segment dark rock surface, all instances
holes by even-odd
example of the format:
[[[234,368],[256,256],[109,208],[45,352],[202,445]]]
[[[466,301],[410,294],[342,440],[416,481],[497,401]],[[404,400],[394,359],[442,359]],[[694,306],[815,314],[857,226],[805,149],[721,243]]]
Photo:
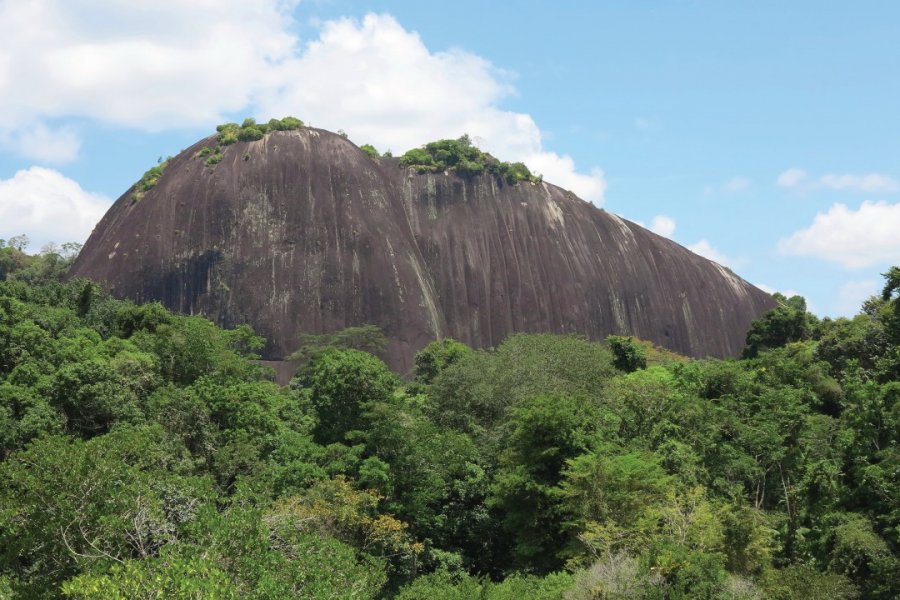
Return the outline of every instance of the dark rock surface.
[[[321,129],[269,133],[261,140],[227,146],[221,163],[210,168],[196,153],[216,140],[207,137],[172,159],[156,186],[137,202],[128,191],[111,208],[92,233],[73,268],[73,274],[105,282],[114,294],[140,301],[159,300],[174,311],[204,315],[225,326],[248,323],[268,339],[264,357],[278,361],[295,350],[301,332],[320,333],[360,324],[378,324],[389,338],[388,362],[399,371],[411,367],[413,354],[431,339],[448,336],[477,347],[493,347],[514,331],[580,333],[599,340],[611,333],[635,335],[689,356],[732,356],[740,353],[750,321],[775,305],[772,298],[721,266],[643,228],[600,209],[549,183],[508,184],[494,175],[415,174],[394,159],[373,160],[346,139]]]

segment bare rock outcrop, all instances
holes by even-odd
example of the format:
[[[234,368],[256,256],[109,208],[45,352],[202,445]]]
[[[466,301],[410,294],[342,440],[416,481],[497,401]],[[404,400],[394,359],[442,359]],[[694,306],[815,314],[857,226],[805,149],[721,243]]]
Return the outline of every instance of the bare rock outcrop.
[[[215,144],[215,137],[204,139],[171,160],[154,187],[137,199],[132,188],[119,199],[93,231],[73,268],[73,275],[105,282],[115,295],[141,301],[158,300],[175,311],[204,315],[225,326],[248,323],[268,339],[264,357],[278,361],[295,350],[301,333],[321,333],[361,324],[379,325],[389,339],[388,362],[398,371],[410,368],[414,353],[432,339],[448,336],[477,347],[492,347],[514,332],[580,333],[597,340],[611,333],[637,336],[689,356],[735,356],[741,351],[750,322],[775,305],[772,298],[725,268],[639,226],[598,208],[551,184],[523,182],[512,185],[494,174],[461,177],[451,173],[418,174],[391,158],[373,159],[343,137],[321,129],[269,132],[263,139],[226,146],[220,163],[208,166],[199,151]]]

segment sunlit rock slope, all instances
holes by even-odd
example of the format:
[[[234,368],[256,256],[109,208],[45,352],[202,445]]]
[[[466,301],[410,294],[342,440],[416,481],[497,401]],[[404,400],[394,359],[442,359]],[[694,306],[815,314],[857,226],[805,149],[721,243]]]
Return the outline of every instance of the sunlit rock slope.
[[[721,266],[643,228],[598,208],[551,184],[522,182],[512,185],[494,174],[463,177],[450,173],[418,174],[392,158],[373,159],[342,136],[312,128],[268,133],[262,140],[227,145],[219,164],[207,165],[200,149],[215,145],[215,136],[200,141],[171,160],[153,188],[142,194],[127,191],[98,224],[74,266],[73,274],[106,282],[115,295],[140,301],[159,300],[173,310],[204,315],[225,326],[248,323],[269,340],[264,357],[278,361],[295,350],[301,332],[321,333],[359,324],[378,324],[389,338],[388,360],[395,369],[407,370],[415,352],[432,339],[449,336],[477,347],[493,347],[514,331],[580,333],[599,340],[610,333],[635,335],[687,355],[725,357],[740,353],[749,322],[774,305],[772,298]]]

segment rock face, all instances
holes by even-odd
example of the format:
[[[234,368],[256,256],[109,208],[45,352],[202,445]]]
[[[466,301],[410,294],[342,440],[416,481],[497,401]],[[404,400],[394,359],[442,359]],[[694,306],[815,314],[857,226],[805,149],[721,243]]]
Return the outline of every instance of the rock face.
[[[378,324],[389,339],[388,362],[399,371],[410,367],[414,353],[432,339],[449,336],[476,347],[492,347],[514,332],[580,333],[599,340],[612,333],[634,335],[690,356],[733,356],[741,351],[750,322],[775,305],[772,298],[719,265],[645,229],[595,207],[551,184],[522,182],[511,186],[495,175],[417,174],[391,158],[372,159],[343,137],[319,129],[267,133],[262,140],[225,146],[222,162],[208,167],[197,151],[215,144],[215,137],[205,138],[170,161],[156,185],[137,201],[130,190],[117,201],[94,230],[73,268],[74,275],[105,282],[115,295],[141,301],[158,300],[175,311],[206,316],[227,327],[247,322],[268,339],[264,357],[278,361],[295,350],[301,333],[321,333],[361,324]]]

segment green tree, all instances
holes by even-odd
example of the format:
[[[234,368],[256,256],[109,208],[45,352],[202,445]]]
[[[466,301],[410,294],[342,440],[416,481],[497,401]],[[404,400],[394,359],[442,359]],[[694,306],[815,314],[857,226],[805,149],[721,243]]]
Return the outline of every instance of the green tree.
[[[882,291],[881,298],[888,306],[889,311],[885,319],[885,327],[894,344],[900,344],[900,267],[894,265],[883,275],[885,279],[885,283]]]
[[[509,431],[489,500],[491,505],[502,511],[504,526],[514,540],[513,554],[520,565],[528,565],[540,571],[549,571],[560,567],[560,553],[571,541],[564,529],[565,516],[562,505],[563,492],[560,486],[566,462],[589,450],[593,436],[596,416],[590,405],[572,396],[550,395],[530,398],[514,408],[510,416]]]
[[[472,350],[466,345],[449,338],[432,342],[415,354],[415,376],[417,381],[426,385],[431,384],[438,375],[448,367],[458,362],[471,354]]]
[[[121,564],[115,564],[107,572],[81,574],[65,582],[61,588],[64,596],[81,600],[149,600],[157,598],[169,598],[179,600],[199,598],[212,598],[230,600],[239,598],[237,587],[215,561],[198,555],[192,555],[177,546],[168,546],[159,556],[140,560],[128,560]]]
[[[290,359],[305,362],[329,349],[350,349],[357,350],[377,356],[382,355],[387,345],[388,340],[379,327],[372,325],[362,325],[322,334],[301,334],[299,342],[299,348],[291,355]]]
[[[343,350],[331,349],[315,357],[298,374],[297,385],[308,392],[317,417],[317,424],[314,431],[315,440],[323,444],[344,441],[347,433],[365,429],[364,412],[374,402],[387,402],[391,397],[397,380],[382,361],[371,355],[357,350]]]
[[[237,140],[245,142],[261,140],[264,136],[264,133],[258,126],[242,126],[237,136]]]
[[[858,589],[845,577],[838,574],[820,572],[808,565],[798,565],[789,566],[783,569],[768,571],[762,579],[762,587],[768,597],[774,600],[797,600],[817,598],[825,598],[837,600],[854,600],[860,597]]]
[[[871,524],[866,518],[856,514],[830,514],[824,520],[825,530],[821,542],[823,551],[827,553],[826,558],[829,570],[846,576],[858,586],[866,598],[881,599],[896,598],[900,590],[900,586],[893,575],[897,573],[900,563],[891,553],[888,544],[875,533]]]
[[[806,300],[799,296],[788,298],[779,293],[775,293],[774,298],[778,302],[778,306],[753,322],[747,336],[745,349],[743,353],[745,358],[754,358],[761,350],[780,347],[790,342],[800,341],[808,338],[815,323],[815,317],[806,312]]]
[[[384,496],[385,508],[411,524],[417,536],[431,540],[446,550],[466,553],[469,560],[474,559],[489,546],[491,530],[483,504],[487,489],[487,480],[476,449],[469,436],[452,430],[442,430],[424,417],[414,405],[380,401],[369,406],[366,414],[367,426],[364,436],[367,452],[388,470],[379,488]]]
[[[647,353],[645,348],[634,342],[631,337],[615,336],[609,336],[605,339],[613,354],[613,365],[618,369],[627,373],[642,369],[647,367]]]
[[[571,394],[588,400],[598,399],[615,372],[609,350],[580,336],[560,336],[548,334],[517,334],[508,338],[493,352],[478,351],[465,355],[439,373],[429,391],[429,413],[436,422],[468,432],[481,432],[494,430],[501,424],[510,409],[525,399],[542,394]]]
[[[156,556],[117,563],[105,570],[93,569],[64,583],[61,590],[69,597],[96,600],[142,598],[244,598],[286,600],[299,597],[344,600],[371,599],[376,597],[384,583],[383,563],[332,537],[309,532],[302,521],[262,514],[257,510],[233,507],[223,513],[203,508],[184,536],[177,543],[168,545]]]
[[[27,597],[52,597],[63,580],[89,568],[103,568],[129,560],[155,556],[161,548],[177,539],[180,530],[195,517],[198,508],[212,499],[210,481],[192,475],[192,464],[183,448],[167,439],[160,428],[123,428],[83,443],[60,435],[34,441],[25,451],[12,455],[0,468],[0,571],[25,577],[20,592]]]
[[[370,144],[363,144],[360,148],[360,150],[367,154],[370,158],[375,159],[380,159],[380,154],[374,146]]]
[[[842,374],[857,368],[874,377],[878,377],[879,362],[889,351],[891,344],[883,322],[870,314],[861,313],[851,319],[841,318],[834,320],[824,319],[815,352],[817,358],[827,363],[833,376],[838,377]]]
[[[563,509],[568,516],[567,525],[571,533],[577,535],[580,547],[569,548],[569,553],[586,550],[610,555],[620,551],[637,552],[646,544],[672,485],[671,479],[660,466],[658,458],[646,452],[617,453],[613,447],[605,447],[597,451],[588,452],[568,461],[562,484]]]

